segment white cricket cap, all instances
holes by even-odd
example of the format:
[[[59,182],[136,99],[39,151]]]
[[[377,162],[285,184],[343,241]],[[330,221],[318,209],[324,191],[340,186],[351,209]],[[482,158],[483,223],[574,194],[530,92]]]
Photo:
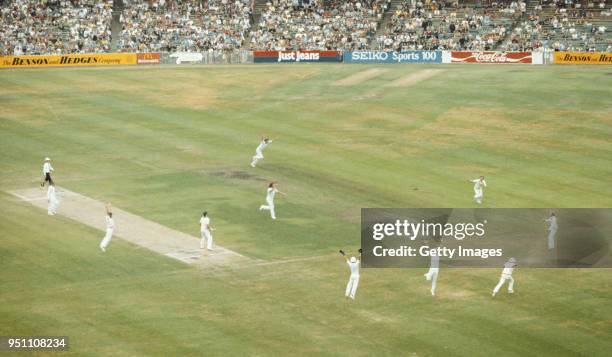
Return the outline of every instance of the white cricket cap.
[[[50,161],[50,158],[49,157],[45,157],[44,161]]]
[[[512,257],[512,258],[509,259],[509,262],[514,263],[516,263],[516,259]]]
[[[358,260],[354,257],[351,257],[350,260],[351,263],[354,263]]]

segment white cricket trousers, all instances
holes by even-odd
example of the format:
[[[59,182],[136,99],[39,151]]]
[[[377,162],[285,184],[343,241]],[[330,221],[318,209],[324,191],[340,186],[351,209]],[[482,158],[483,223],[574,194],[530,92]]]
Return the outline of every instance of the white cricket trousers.
[[[213,238],[211,232],[208,230],[202,230],[201,233],[200,248],[204,250],[205,245],[208,250],[212,250],[213,244]]]
[[[256,153],[254,157],[253,155],[251,166],[255,166],[259,160],[263,159],[264,157],[261,150],[256,150]]]
[[[481,204],[482,202],[483,197],[483,193],[482,189],[474,189],[475,194],[474,196],[474,200],[477,202],[475,203]]]
[[[548,249],[551,250],[555,248],[555,238],[557,231],[558,230],[550,230],[548,236]]]
[[[430,268],[426,275],[425,276],[427,281],[432,281],[432,285],[431,290],[432,294],[435,294],[435,292],[437,285],[437,279],[439,271],[439,268]]]
[[[269,210],[271,215],[272,220],[273,219],[276,219],[275,211],[274,202],[271,200],[266,199],[267,203],[267,205],[262,205],[261,208],[263,210]]]
[[[501,288],[507,279],[508,281],[509,279],[508,292],[513,292],[513,287],[514,281],[511,275],[506,274],[502,274],[498,283],[496,287],[494,288],[493,293],[496,294]]]
[[[355,298],[356,292],[359,282],[360,275],[351,275],[347,284],[345,295],[347,297],[349,297],[354,300]]]
[[[100,244],[100,248],[105,249],[109,244],[112,238],[113,234],[113,229],[111,228],[107,228],[106,231],[106,233],[103,239]]]

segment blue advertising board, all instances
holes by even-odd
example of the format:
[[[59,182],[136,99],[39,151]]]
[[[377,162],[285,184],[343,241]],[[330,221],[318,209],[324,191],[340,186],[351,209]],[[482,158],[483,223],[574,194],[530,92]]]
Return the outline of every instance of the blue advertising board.
[[[344,62],[349,63],[442,63],[442,51],[404,51],[400,52],[390,51],[355,51],[351,52],[344,52]]]

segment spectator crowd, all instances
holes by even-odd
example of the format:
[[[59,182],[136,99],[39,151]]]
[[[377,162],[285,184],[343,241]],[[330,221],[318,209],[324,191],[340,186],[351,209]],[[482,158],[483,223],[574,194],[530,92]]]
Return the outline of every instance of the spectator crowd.
[[[314,50],[351,50],[364,49],[368,47],[370,40],[376,32],[384,12],[389,5],[389,0],[336,0],[327,2],[329,7],[325,7],[322,0],[311,0],[307,3],[293,0],[269,0],[258,24],[253,30],[250,45],[250,49],[279,50],[301,49]]]
[[[72,53],[85,53],[110,52],[112,5],[112,0],[42,0],[38,1],[20,0],[3,1],[0,10],[0,55],[26,55]]]
[[[239,49],[262,50],[359,50],[369,49],[401,50],[488,50],[527,51],[543,49],[582,51],[612,51],[609,25],[612,21],[612,12],[606,0],[471,0],[467,1],[449,0],[308,0],[204,0],[126,0],[116,3],[111,0],[0,0],[0,55],[23,55],[110,52],[114,50],[129,52],[228,51]],[[113,19],[113,8],[118,12]],[[111,23],[116,31],[111,34]]]
[[[564,0],[543,0],[538,2],[526,18],[515,26],[510,37],[500,48],[510,51],[525,51],[538,50],[546,48],[564,51],[610,51],[612,47],[612,42],[606,22],[612,20],[610,8],[606,6],[606,0],[586,1]]]
[[[513,2],[507,6],[494,2],[478,7],[460,5],[458,1],[428,0],[424,2],[420,1],[407,1],[395,10],[388,24],[376,39],[376,44],[380,49],[394,50],[491,50],[504,38],[514,18],[518,17],[525,7],[525,3]]]
[[[148,1],[124,0],[124,9],[121,14],[120,20],[122,28],[118,47],[123,51],[137,51],[141,52],[164,51],[194,51],[217,50],[232,50],[242,47],[250,28],[251,0],[209,0],[205,1],[191,0],[158,0]]]

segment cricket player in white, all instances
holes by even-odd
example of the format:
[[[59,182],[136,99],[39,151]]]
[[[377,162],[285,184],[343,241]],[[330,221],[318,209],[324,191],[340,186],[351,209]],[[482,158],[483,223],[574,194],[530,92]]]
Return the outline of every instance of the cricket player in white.
[[[549,218],[544,220],[548,223],[548,249],[551,250],[555,248],[555,239],[558,228],[556,215],[552,211]]]
[[[430,257],[430,267],[429,271],[425,274],[424,275],[427,281],[432,281],[431,291],[431,295],[435,297],[435,292],[437,284],[437,279],[439,271],[439,256],[436,254],[431,254]]]
[[[212,251],[213,249],[213,239],[211,231],[214,230],[210,223],[210,219],[207,215],[206,210],[202,215],[200,222],[201,233],[200,248],[204,249],[206,244],[207,250]]]
[[[41,187],[44,187],[45,182],[49,182],[50,185],[53,181],[51,178],[51,174],[54,170],[50,162],[51,161],[49,157],[46,157],[44,161],[42,170],[43,176],[43,182],[41,183]]]
[[[469,181],[469,182],[474,183],[474,194],[475,192],[474,198],[476,202],[476,203],[480,204],[482,203],[483,195],[483,188],[487,186],[486,184],[485,177],[481,175],[478,179],[470,180]]]
[[[277,193],[285,197],[285,193],[281,192],[277,189],[277,183],[275,182],[271,182],[268,187],[267,191],[267,195],[266,199],[267,205],[262,205],[260,206],[260,210],[269,210],[271,215],[271,218],[275,220],[276,219],[274,202],[274,198],[276,194]]]
[[[345,297],[350,299],[355,300],[355,297],[359,282],[360,276],[360,259],[359,259],[355,257],[347,258],[344,252],[341,249],[340,252],[345,258],[350,270],[351,274],[349,280],[347,284],[345,293]],[[361,251],[363,250],[359,249],[359,254],[360,252],[359,258],[361,257]]]
[[[514,293],[513,288],[514,280],[512,276],[513,270],[516,265],[516,258],[511,258],[504,264],[504,268],[499,281],[492,293],[493,298],[497,294],[507,279],[509,282],[508,289],[508,293]]]
[[[106,206],[107,214],[105,218],[106,228],[106,233],[103,239],[100,244],[100,249],[105,253],[106,249],[110,242],[112,238],[115,225],[112,216],[111,204],[109,202]]]
[[[262,136],[262,140],[259,145],[256,149],[256,153],[254,157],[253,155],[251,166],[256,167],[257,162],[262,159],[264,158],[262,151],[273,141],[268,138]]]
[[[59,205],[59,200],[57,199],[55,187],[53,183],[51,182],[48,186],[47,194],[48,204],[48,215],[54,215],[57,213],[57,209]]]

